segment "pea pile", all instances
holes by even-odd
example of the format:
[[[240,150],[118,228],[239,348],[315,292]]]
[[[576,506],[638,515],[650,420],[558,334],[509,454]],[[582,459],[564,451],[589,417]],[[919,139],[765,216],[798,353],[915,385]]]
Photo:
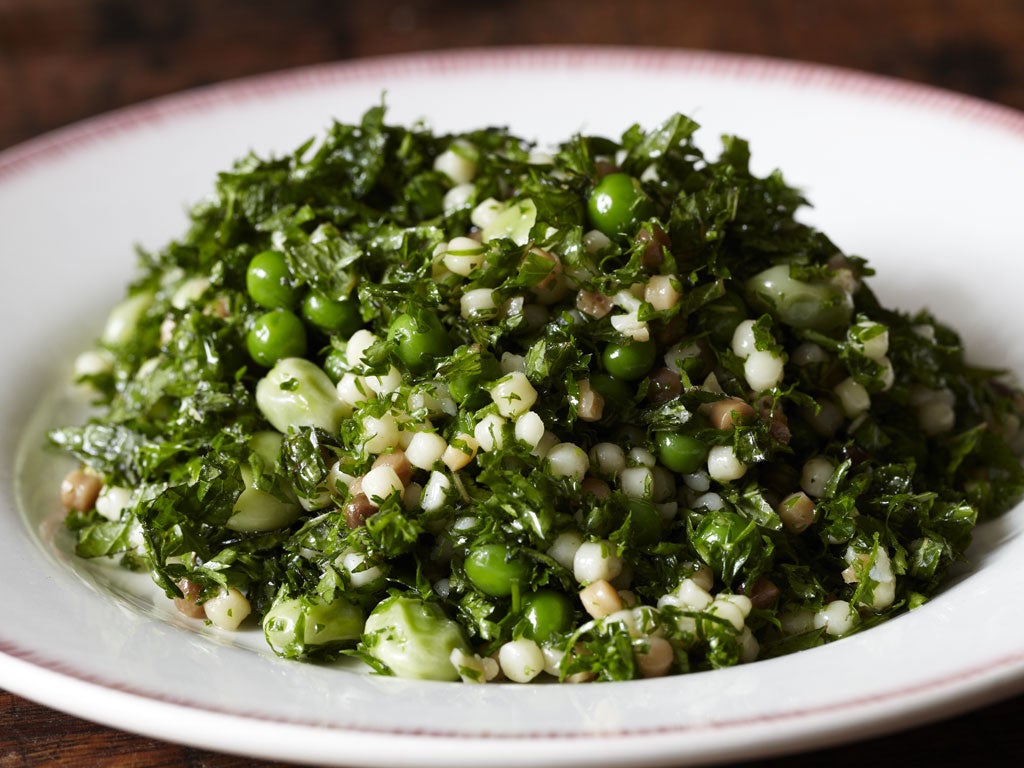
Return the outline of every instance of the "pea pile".
[[[228,630],[260,627],[274,653],[297,659],[359,658],[379,672],[406,677],[473,682],[622,680],[722,667],[821,645],[919,605],[939,589],[949,565],[962,558],[976,522],[1006,510],[1022,492],[1020,395],[987,371],[967,365],[957,335],[926,311],[908,314],[880,306],[867,284],[869,266],[795,218],[805,201],[779,174],[752,174],[747,142],[728,136],[713,160],[694,144],[695,122],[679,114],[648,131],[634,125],[617,140],[579,134],[546,152],[497,127],[448,136],[388,125],[376,107],[357,124],[335,124],[324,138],[279,158],[245,157],[219,176],[212,198],[194,207],[189,231],[156,253],[140,253],[140,273],[94,346],[76,361],[77,381],[95,391],[99,410],[88,422],[51,431],[50,441],[81,464],[64,479],[61,495],[80,554],[147,571],[183,614]]]

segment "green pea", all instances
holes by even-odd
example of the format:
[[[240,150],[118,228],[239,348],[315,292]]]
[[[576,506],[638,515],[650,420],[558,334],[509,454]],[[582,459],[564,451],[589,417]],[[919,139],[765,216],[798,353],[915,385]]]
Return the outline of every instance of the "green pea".
[[[254,361],[263,366],[270,367],[279,360],[291,357],[304,357],[307,347],[306,331],[302,320],[292,312],[286,309],[275,309],[258,317],[247,335],[247,347],[250,355]]]
[[[588,212],[591,224],[597,229],[609,237],[631,233],[642,220],[650,218],[653,214],[653,203],[643,190],[638,180],[624,173],[613,173],[605,176],[595,185],[588,199]]]
[[[345,350],[332,346],[325,356],[322,368],[335,384],[336,384],[349,369]]]
[[[671,432],[659,432],[656,437],[656,441],[659,461],[668,469],[683,474],[689,474],[695,472],[702,467],[707,457],[708,449],[704,443],[692,436]]]
[[[259,305],[268,309],[289,308],[295,305],[299,294],[292,283],[286,260],[282,253],[270,249],[254,256],[249,263],[246,275],[246,287],[251,298]]]
[[[630,520],[629,536],[632,543],[639,546],[647,546],[657,543],[661,538],[663,524],[660,512],[652,503],[641,499],[630,499],[627,503]]]
[[[476,588],[488,595],[496,597],[505,597],[511,595],[515,584],[525,584],[529,578],[530,567],[528,562],[518,557],[510,558],[506,547],[499,544],[487,544],[474,547],[465,560],[464,567],[466,575]]]
[[[343,336],[349,337],[363,325],[360,308],[358,302],[351,300],[337,300],[331,299],[315,291],[310,291],[304,299],[302,306],[302,316],[311,324],[323,330],[336,332]]]
[[[574,620],[574,604],[565,594],[551,590],[541,590],[525,597],[522,614],[528,628],[524,634],[538,642],[544,642],[554,635],[566,632],[572,628]]]
[[[423,372],[435,358],[447,356],[452,350],[451,340],[436,314],[424,311],[415,316],[408,313],[400,314],[392,320],[388,335],[390,339],[398,342],[398,356],[412,372]]]
[[[634,341],[624,344],[610,344],[605,347],[603,354],[604,369],[611,375],[621,380],[628,381],[634,381],[643,378],[652,368],[656,359],[657,349],[656,344],[652,341],[639,342]]]

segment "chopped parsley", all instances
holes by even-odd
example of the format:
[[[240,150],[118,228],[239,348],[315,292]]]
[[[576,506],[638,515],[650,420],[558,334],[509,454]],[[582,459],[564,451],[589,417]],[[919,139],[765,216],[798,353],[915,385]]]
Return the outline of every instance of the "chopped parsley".
[[[189,230],[157,252],[141,252],[138,278],[79,367],[79,380],[97,392],[98,412],[87,423],[52,430],[49,441],[82,464],[64,482],[63,497],[79,553],[147,571],[184,612],[229,629],[258,621],[275,653],[294,658],[360,657],[381,673],[452,680],[616,680],[717,668],[820,645],[917,606],[940,588],[951,564],[963,559],[975,525],[1012,507],[1023,491],[1019,396],[992,371],[970,366],[955,332],[925,310],[909,313],[880,306],[868,284],[873,270],[796,217],[807,201],[777,173],[754,175],[747,142],[730,136],[712,159],[695,144],[696,122],[677,114],[649,131],[634,125],[618,140],[577,134],[547,152],[499,127],[452,135],[388,125],[379,106],[278,158],[245,157],[217,178],[213,195],[192,210]]]

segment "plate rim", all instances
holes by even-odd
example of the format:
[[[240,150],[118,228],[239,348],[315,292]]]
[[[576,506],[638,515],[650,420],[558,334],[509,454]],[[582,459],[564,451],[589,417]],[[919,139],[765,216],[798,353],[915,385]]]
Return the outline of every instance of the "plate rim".
[[[325,62],[228,79],[154,97],[69,123],[0,150],[0,183],[40,162],[50,161],[121,132],[129,132],[201,110],[204,106],[247,101],[298,88],[415,72],[441,73],[482,65],[497,67],[508,65],[542,67],[554,64],[577,66],[614,61],[642,70],[677,71],[787,82],[796,85],[817,86],[928,109],[1024,136],[1024,111],[975,96],[916,81],[841,66],[764,55],[686,48],[679,49],[608,45],[557,45],[470,47],[380,55]]]

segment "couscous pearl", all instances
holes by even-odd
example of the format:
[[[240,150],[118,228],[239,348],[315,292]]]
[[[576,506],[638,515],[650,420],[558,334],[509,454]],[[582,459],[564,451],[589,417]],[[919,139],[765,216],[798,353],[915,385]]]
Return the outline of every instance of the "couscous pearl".
[[[694,509],[704,509],[710,511],[715,511],[725,508],[725,501],[718,493],[712,492],[706,492],[693,499],[692,504]]]
[[[737,607],[745,619],[752,612],[753,605],[751,599],[745,595],[741,594],[719,594],[716,599],[729,602]]]
[[[810,342],[806,342],[801,344],[794,349],[790,359],[796,366],[807,366],[807,365],[824,363],[829,360],[829,355],[820,345]]]
[[[787,496],[776,506],[776,511],[782,521],[784,528],[789,532],[799,534],[813,523],[816,509],[815,504],[806,493],[801,491]]]
[[[731,347],[734,354],[742,359],[746,359],[750,354],[756,350],[753,328],[756,321],[748,319],[740,322],[734,330],[731,343]]]
[[[453,471],[457,471],[463,468],[474,459],[479,446],[474,436],[460,433],[445,450],[441,458],[442,462]]]
[[[728,601],[716,598],[708,609],[708,612],[729,622],[737,631],[741,631],[745,624],[744,616],[739,607]]]
[[[388,371],[384,376],[370,375],[363,377],[363,381],[366,387],[375,394],[390,394],[396,391],[402,385],[402,376],[400,371],[394,366],[390,366]]]
[[[702,611],[712,603],[713,599],[709,592],[701,587],[692,578],[686,578],[670,593],[659,600],[659,608],[663,601],[694,610]]]
[[[543,435],[531,453],[531,454],[540,458],[546,457],[550,450],[560,442],[558,436],[551,431],[545,430]]]
[[[835,465],[828,459],[824,457],[815,457],[806,462],[803,467],[801,477],[801,488],[809,497],[819,498],[823,495],[827,484],[835,470]]]
[[[582,535],[574,531],[568,531],[559,534],[547,551],[548,556],[549,556],[566,569],[572,570],[574,566],[574,559],[577,551],[583,543],[583,539]]]
[[[336,390],[340,401],[349,407],[350,412],[352,407],[369,399],[374,395],[365,383],[362,377],[348,371],[342,375],[336,386]]]
[[[842,425],[845,417],[839,407],[831,400],[824,399],[819,401],[817,409],[807,409],[808,422],[818,435],[828,437],[834,435]]]
[[[738,459],[732,447],[727,445],[714,446],[709,450],[707,459],[708,473],[711,478],[719,482],[730,482],[742,478],[747,470],[747,465]]]
[[[895,382],[895,371],[891,361],[887,356],[883,355],[876,360],[883,369],[880,375],[881,387],[882,391],[889,391]]]
[[[545,669],[545,659],[542,651],[535,641],[525,638],[521,638],[503,644],[499,651],[498,658],[502,671],[508,679],[520,683],[528,683]]]
[[[506,418],[516,418],[529,411],[536,402],[538,395],[536,390],[523,372],[514,371],[500,379],[490,391],[491,398],[498,408],[499,414]]]
[[[655,466],[657,462],[656,458],[652,452],[645,448],[639,447],[634,447],[629,450],[628,457],[628,463],[651,468]]]
[[[426,470],[433,469],[437,462],[439,462],[447,446],[446,440],[437,433],[422,431],[413,434],[405,450],[406,457],[412,466]]]
[[[782,613],[778,616],[783,634],[790,635],[800,634],[814,628],[815,617],[815,613],[807,609],[800,608]]]
[[[238,589],[231,587],[208,599],[202,604],[208,619],[219,628],[233,631],[237,629],[241,623],[251,612],[251,603]]]
[[[365,329],[359,329],[349,339],[345,351],[347,364],[353,368],[361,368],[363,365],[363,358],[365,351],[380,339],[371,332]]]
[[[643,678],[651,678],[663,676],[668,672],[675,660],[675,652],[670,642],[662,637],[653,636],[646,639],[646,650],[637,652],[636,657],[637,666]]]
[[[400,437],[400,431],[395,417],[390,413],[385,413],[379,417],[371,416],[364,416],[361,423],[363,434],[368,436],[362,446],[367,453],[375,455],[398,445]]]
[[[932,400],[919,407],[917,411],[918,422],[922,430],[929,435],[934,435],[951,430],[955,425],[956,418],[954,409],[949,405],[939,400]]]
[[[845,415],[852,419],[868,411],[871,404],[870,396],[865,387],[850,376],[835,386],[833,390]]]
[[[454,648],[449,656],[449,660],[453,666],[457,670],[462,681],[471,684],[480,684],[486,682],[487,679],[482,659],[475,654],[470,654],[458,648]]]
[[[516,354],[507,351],[502,354],[500,365],[503,375],[515,371],[526,373],[526,360],[524,356]]]
[[[687,474],[683,476],[684,484],[690,489],[699,493],[707,492],[710,487],[710,478],[706,471],[701,470]]]
[[[545,426],[541,417],[536,413],[532,411],[528,411],[518,417],[515,423],[514,432],[516,439],[524,442],[534,448],[539,444],[545,433]]]
[[[748,627],[744,627],[741,637],[741,646],[740,661],[743,663],[749,663],[754,661],[758,658],[760,651],[760,644],[752,632]]]
[[[484,249],[480,243],[468,237],[456,237],[449,242],[442,258],[443,265],[452,273],[461,276],[467,276],[482,266],[485,260]]]
[[[366,558],[362,553],[354,552],[350,552],[343,557],[342,564],[349,576],[349,581],[352,586],[357,588],[371,584],[377,581],[383,576],[383,572],[376,566],[365,567]]]
[[[607,580],[599,579],[588,584],[580,593],[580,600],[587,613],[595,619],[602,619],[610,616],[623,609],[623,602],[615,589]]]
[[[488,225],[492,223],[504,209],[503,204],[490,196],[478,204],[472,211],[470,217],[471,222],[479,229],[483,229]]]
[[[621,471],[619,478],[619,487],[622,492],[631,498],[640,499],[651,499],[653,495],[654,478],[651,469],[645,466],[629,467]]]
[[[714,575],[712,569],[705,563],[702,562],[697,565],[696,569],[689,577],[696,585],[710,593],[714,582]]]
[[[445,174],[455,184],[464,184],[470,182],[476,174],[476,163],[472,158],[472,149],[467,146],[459,146],[442,151],[435,159],[433,166],[435,170]]]
[[[478,422],[474,429],[474,436],[479,444],[480,450],[487,452],[495,450],[500,450],[503,446],[503,437],[502,432],[506,422],[505,418],[490,413]]]
[[[860,336],[869,335],[865,332],[872,331],[871,337],[857,343],[861,351],[866,357],[879,361],[889,352],[889,334],[885,326],[873,321],[863,321],[856,324]]]
[[[759,392],[776,387],[782,381],[784,373],[784,364],[782,359],[769,351],[753,350],[744,362],[744,375],[750,388],[755,391]]]
[[[675,497],[677,490],[675,479],[675,475],[660,465],[652,468],[652,498],[655,503],[664,503]]]
[[[559,443],[552,447],[545,457],[551,474],[557,477],[567,477],[579,482],[583,480],[589,468],[589,460],[586,452],[574,443]]]
[[[681,292],[675,287],[675,277],[671,275],[657,275],[650,278],[645,288],[644,295],[645,301],[652,305],[654,311],[666,311],[676,306],[682,296]]]
[[[175,291],[171,299],[171,305],[176,309],[181,310],[185,309],[192,304],[202,296],[210,286],[210,280],[206,277],[193,277],[183,282]]]
[[[73,374],[76,379],[88,376],[105,374],[113,371],[113,359],[109,352],[102,350],[87,350],[76,357],[73,367]]]
[[[445,214],[450,215],[460,210],[469,205],[475,194],[476,190],[475,186],[471,183],[458,184],[447,191],[444,196],[442,203]]]
[[[825,628],[826,634],[837,637],[848,633],[855,626],[855,615],[847,601],[841,600],[836,600],[829,603],[814,615],[813,624],[815,629]]]
[[[555,677],[560,677],[561,664],[565,656],[565,652],[553,645],[543,644],[541,648],[545,661],[544,671],[549,674]]]
[[[605,624],[615,623],[621,625],[631,636],[635,637],[639,635],[638,626],[635,613],[630,609],[625,607],[604,617]],[[619,600],[623,596],[619,593]]]
[[[611,245],[611,241],[609,237],[598,230],[590,230],[583,234],[582,240],[584,248],[591,254],[596,254],[606,249]]]
[[[585,585],[600,580],[610,581],[620,574],[623,568],[623,562],[615,553],[615,546],[606,541],[591,541],[582,543],[576,551],[573,558],[573,570],[574,576],[579,583]]]
[[[497,309],[492,290],[487,288],[479,288],[470,290],[464,293],[460,300],[460,312],[463,319],[474,321],[489,319],[496,314]]]
[[[599,476],[608,479],[614,479],[626,468],[626,458],[625,453],[621,447],[613,443],[603,442],[593,446],[589,453],[591,465]]]
[[[372,501],[385,500],[394,492],[400,492],[404,489],[404,485],[395,470],[387,465],[381,465],[368,471],[362,478],[362,492]]]
[[[119,519],[123,510],[132,504],[133,493],[131,489],[119,486],[107,486],[101,491],[96,499],[94,508],[99,514],[112,521]]]

